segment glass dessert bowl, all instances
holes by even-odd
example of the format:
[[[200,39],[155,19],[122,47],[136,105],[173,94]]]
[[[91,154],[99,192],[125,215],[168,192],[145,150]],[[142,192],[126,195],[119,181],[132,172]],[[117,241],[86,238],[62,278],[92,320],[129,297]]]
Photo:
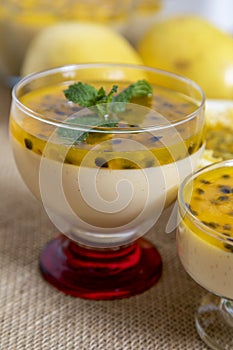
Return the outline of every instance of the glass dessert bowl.
[[[74,296],[93,299],[110,299],[126,297],[145,291],[159,280],[162,270],[162,258],[154,245],[142,237],[153,227],[165,207],[175,200],[179,183],[198,166],[203,149],[204,97],[201,89],[194,82],[170,73],[151,68],[120,64],[84,64],[56,68],[33,74],[23,79],[14,87],[10,117],[10,131],[12,146],[16,163],[22,178],[30,190],[42,203],[51,220],[61,233],[47,244],[40,256],[40,269],[45,279],[61,291]]]
[[[198,309],[195,317],[197,330],[201,338],[213,349],[221,349],[228,350],[233,348],[233,340],[232,336],[233,324],[233,229],[233,160],[226,160],[209,165],[186,178],[180,188],[178,197],[180,221],[177,232],[177,236],[178,254],[185,269],[190,276],[200,285],[211,293],[203,298],[201,305]]]

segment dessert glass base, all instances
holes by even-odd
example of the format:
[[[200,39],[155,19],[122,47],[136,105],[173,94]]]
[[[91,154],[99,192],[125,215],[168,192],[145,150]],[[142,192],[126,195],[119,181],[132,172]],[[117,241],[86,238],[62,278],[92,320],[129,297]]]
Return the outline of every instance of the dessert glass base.
[[[98,300],[117,299],[132,296],[143,292],[154,285],[160,277],[162,272],[162,260],[160,255],[156,248],[149,242],[142,238],[130,245],[114,249],[91,249],[79,245],[63,235],[58,235],[47,244],[43,250],[40,257],[40,267],[43,277],[52,285],[66,294],[78,297]]]
[[[203,298],[202,303],[198,309],[196,315],[195,319],[197,331],[201,338],[211,349],[218,350],[228,350],[233,349],[233,339],[232,335],[233,327],[233,302],[226,299],[221,299],[213,295],[208,295]]]

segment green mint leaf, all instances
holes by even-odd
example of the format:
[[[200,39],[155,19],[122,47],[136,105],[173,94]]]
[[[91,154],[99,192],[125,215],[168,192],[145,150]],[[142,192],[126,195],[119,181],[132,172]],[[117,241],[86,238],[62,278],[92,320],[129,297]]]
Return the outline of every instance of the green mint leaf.
[[[129,101],[133,98],[144,97],[151,97],[152,95],[152,88],[150,84],[145,80],[140,80],[135,83],[130,85],[116,96],[114,99],[115,102],[131,102]]]
[[[145,97],[151,97],[153,92],[151,85],[145,80],[140,80],[134,84],[133,85],[132,94],[132,98]]]
[[[113,98],[113,94],[117,92],[118,86],[116,85],[115,84],[107,95],[106,94],[99,99],[97,100],[96,105],[97,112],[99,112],[99,114],[103,116],[108,114],[111,113],[111,109],[109,104],[112,102]],[[101,89],[105,90],[103,88],[99,88]]]
[[[104,99],[106,95],[106,92],[102,86],[97,92],[96,101],[95,99],[95,104]]]
[[[84,84],[80,82],[68,86],[70,87],[64,91],[65,96],[68,100],[78,104],[84,107],[88,107],[96,104],[96,100],[104,97],[105,95],[105,91],[101,89],[97,90],[92,86],[88,84]]]
[[[106,92],[103,87],[99,88],[99,90],[97,90],[92,86],[88,84],[84,84],[80,82],[79,82],[69,86],[64,92],[66,98],[70,101],[74,103],[76,103],[83,107],[87,107],[96,106],[98,112],[103,116],[108,113],[107,106],[108,108],[107,104],[111,102],[113,99],[113,94],[117,92],[118,86],[116,85],[115,84],[107,95]],[[101,107],[100,104],[104,104]]]
[[[125,107],[127,103],[133,100],[136,104],[136,99],[140,99],[140,104],[146,104],[142,102],[145,98],[147,100],[148,98],[152,96],[152,92],[153,92],[151,85],[145,80],[140,80],[135,83],[130,85],[116,96],[113,97],[113,101],[118,103],[114,105],[113,106],[113,110],[116,114],[117,113],[125,111]]]
[[[116,86],[115,84],[107,95],[106,94],[105,90],[101,87],[99,90],[100,92],[100,90],[104,92],[105,93],[101,95],[101,98],[98,98],[96,102],[98,104],[103,103],[101,104],[105,103],[109,103],[111,102],[113,98],[113,94],[117,92],[118,88],[117,84]]]

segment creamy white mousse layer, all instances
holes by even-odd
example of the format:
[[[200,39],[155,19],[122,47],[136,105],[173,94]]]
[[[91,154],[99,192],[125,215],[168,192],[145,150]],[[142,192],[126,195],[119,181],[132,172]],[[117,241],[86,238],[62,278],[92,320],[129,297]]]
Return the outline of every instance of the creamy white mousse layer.
[[[24,181],[35,197],[41,200],[51,220],[62,232],[84,244],[99,245],[105,246],[125,244],[145,234],[155,223],[165,207],[172,203],[176,199],[178,185],[191,170],[197,167],[201,156],[202,149],[191,156],[177,162],[161,166],[141,169],[123,169],[91,168],[69,164],[45,158],[26,148],[13,137],[12,142],[13,150],[18,169]]]
[[[196,282],[209,291],[223,297],[233,299],[233,252],[224,250],[216,246],[201,238],[194,232],[183,222],[182,222],[177,233],[178,251],[181,261],[185,269]]]

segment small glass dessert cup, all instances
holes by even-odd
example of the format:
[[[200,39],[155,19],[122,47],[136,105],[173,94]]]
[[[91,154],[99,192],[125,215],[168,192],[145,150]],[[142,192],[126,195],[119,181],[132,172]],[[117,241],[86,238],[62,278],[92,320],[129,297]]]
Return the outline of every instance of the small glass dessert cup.
[[[233,339],[232,335],[233,327],[233,160],[226,160],[209,165],[186,178],[180,187],[178,196],[179,208],[179,223],[177,233],[177,237],[178,253],[182,264],[189,275],[200,285],[211,293],[203,298],[202,302],[196,313],[195,319],[197,331],[206,344],[213,349],[221,349],[228,350],[233,349]]]
[[[145,291],[159,280],[162,270],[162,259],[155,246],[142,237],[153,227],[165,207],[175,200],[180,181],[197,167],[203,150],[204,98],[202,90],[193,82],[185,78],[152,68],[121,64],[103,64],[99,63],[65,66],[33,74],[21,80],[13,89],[10,123],[10,132],[13,151],[18,170],[29,189],[42,203],[51,220],[61,233],[46,245],[40,256],[40,269],[45,279],[59,290],[74,296],[92,299],[111,299],[128,297]],[[88,87],[101,95],[105,91],[111,91],[112,86],[118,85],[119,94],[112,102],[96,104],[87,108],[66,99],[64,91],[75,85]],[[127,89],[137,86],[150,84],[151,92],[143,96],[136,94],[127,102],[118,102],[121,93],[125,96]]]

